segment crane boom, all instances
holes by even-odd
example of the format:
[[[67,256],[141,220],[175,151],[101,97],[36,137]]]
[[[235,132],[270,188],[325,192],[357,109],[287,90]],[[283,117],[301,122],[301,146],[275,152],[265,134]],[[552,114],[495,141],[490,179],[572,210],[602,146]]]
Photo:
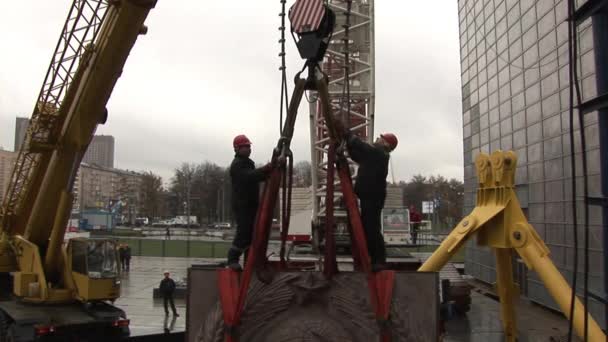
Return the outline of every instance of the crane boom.
[[[120,294],[112,276],[105,277],[98,271],[87,270],[92,261],[80,262],[75,258],[87,258],[91,255],[105,256],[115,252],[108,243],[81,241],[62,250],[63,240],[73,201],[72,189],[79,166],[98,125],[105,123],[107,116],[106,105],[138,35],[147,32],[143,24],[151,8],[155,6],[157,0],[74,0],[64,27],[32,116],[31,124],[14,169],[8,195],[3,203],[0,224],[0,272],[15,271],[14,293],[28,301],[56,303],[69,301],[114,299]],[[91,291],[94,286],[100,291]]]
[[[65,118],[65,112],[58,111],[65,97],[67,89],[72,82],[86,46],[90,45],[94,41],[105,18],[108,6],[107,1],[97,0],[80,0],[72,3],[65,23],[58,41],[31,117],[25,139],[20,147],[13,172],[0,211],[0,230],[12,235],[19,235],[23,234],[39,189],[52,153],[52,146],[56,145],[59,133]]]
[[[96,43],[85,48],[85,53],[75,77],[78,82],[74,82],[67,92],[66,97],[58,111],[65,111],[65,122],[61,130],[60,137],[54,150],[40,187],[39,194],[34,203],[32,214],[27,223],[24,238],[42,247],[50,239],[45,258],[45,271],[49,274],[56,273],[60,248],[72,203],[72,189],[77,170],[98,124],[105,122],[107,116],[106,105],[116,82],[122,72],[122,68],[147,16],[147,11],[142,11],[142,7],[130,1],[124,1],[118,6],[111,6],[108,10],[107,16]]]

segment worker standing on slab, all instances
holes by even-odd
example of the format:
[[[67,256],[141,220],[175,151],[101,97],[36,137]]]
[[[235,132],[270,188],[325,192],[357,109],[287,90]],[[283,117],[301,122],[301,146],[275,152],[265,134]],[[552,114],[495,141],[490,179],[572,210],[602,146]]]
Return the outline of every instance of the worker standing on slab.
[[[230,167],[230,173],[232,188],[232,207],[234,216],[237,224],[236,233],[231,247],[228,252],[227,259],[227,266],[237,271],[242,270],[239,259],[242,254],[251,244],[257,210],[259,202],[259,183],[265,180],[272,168],[272,164],[270,163],[260,168],[255,169],[255,163],[249,158],[251,154],[251,141],[244,135],[237,135],[233,141],[233,145],[235,156]]]
[[[396,147],[398,143],[397,137],[391,133],[381,134],[372,145],[365,142],[344,127],[340,120],[336,120],[338,132],[344,132],[346,144],[351,159],[359,165],[354,190],[360,201],[361,217],[366,237],[369,255],[373,271],[379,271],[387,268],[386,263],[386,250],[381,229],[381,214],[386,196],[386,179],[388,172],[390,154]]]
[[[168,307],[168,303],[170,303],[173,314],[175,317],[179,317],[174,303],[173,294],[175,290],[176,286],[174,280],[170,278],[170,273],[167,269],[164,272],[164,278],[160,281],[159,292],[163,298],[165,314],[169,315]]]

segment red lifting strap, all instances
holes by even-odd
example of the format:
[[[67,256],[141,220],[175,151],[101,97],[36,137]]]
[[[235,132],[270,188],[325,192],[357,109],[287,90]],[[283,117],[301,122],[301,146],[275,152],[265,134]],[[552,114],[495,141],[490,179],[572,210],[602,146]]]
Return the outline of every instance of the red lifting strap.
[[[338,272],[336,256],[336,248],[334,232],[334,226],[335,222],[334,217],[334,178],[336,153],[334,144],[330,142],[328,151],[327,164],[326,198],[325,201],[326,208],[325,219],[325,240],[324,261],[324,265],[323,269],[325,277],[329,279]]]
[[[234,335],[235,329],[238,319],[236,312],[238,302],[239,290],[239,276],[238,272],[231,269],[219,269],[217,275],[217,279],[219,291],[220,301],[222,308],[225,327],[225,342],[231,342],[236,341]]]
[[[239,272],[227,269],[218,270],[218,283],[220,294],[220,298],[224,315],[225,329],[225,342],[236,342],[235,329],[239,325],[241,316],[245,305],[249,284],[255,268],[260,267],[265,261],[265,256],[267,248],[273,209],[275,206],[281,178],[281,173],[279,169],[275,168],[268,179],[262,195],[262,201],[257,213],[252,244],[248,252],[248,259],[239,284]]]
[[[394,284],[395,271],[390,270],[386,270],[375,273],[371,273],[368,278],[368,284],[370,291],[370,295],[372,304],[380,330],[380,342],[390,342],[391,338],[389,323],[390,319],[390,310]]]
[[[339,161],[337,167],[344,200],[346,205],[350,222],[351,230],[350,229],[352,244],[351,249],[353,253],[353,257],[355,264],[360,263],[360,266],[363,272],[367,273],[371,273],[371,266],[368,252],[366,239],[364,234],[363,227],[357,201],[355,196],[348,166],[345,162]]]
[[[280,235],[281,239],[280,252],[280,270],[287,270],[287,265],[285,257],[286,249],[286,243],[289,230],[290,219],[293,181],[293,157],[288,155],[287,169],[282,171],[282,214],[281,212],[282,219],[282,223]]]

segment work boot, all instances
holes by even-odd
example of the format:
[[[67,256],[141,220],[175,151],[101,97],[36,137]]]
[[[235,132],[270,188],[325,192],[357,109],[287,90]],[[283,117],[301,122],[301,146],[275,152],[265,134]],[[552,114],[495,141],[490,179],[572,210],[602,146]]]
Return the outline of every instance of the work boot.
[[[371,271],[374,273],[390,269],[386,263],[373,263],[371,266]]]
[[[234,246],[231,246],[228,252],[227,259],[227,266],[232,269],[236,271],[242,271],[242,268],[239,262],[240,257],[243,252],[243,249],[237,247],[233,245]]]
[[[241,272],[242,271],[242,267],[241,267],[240,263],[236,262],[231,262],[227,264],[227,267],[235,271]]]

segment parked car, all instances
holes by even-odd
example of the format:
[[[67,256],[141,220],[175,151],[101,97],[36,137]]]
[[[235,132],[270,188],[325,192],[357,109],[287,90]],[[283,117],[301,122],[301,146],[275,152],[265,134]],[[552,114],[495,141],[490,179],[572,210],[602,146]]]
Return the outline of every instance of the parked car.
[[[228,229],[232,228],[231,223],[227,222],[218,222],[213,225],[213,228],[218,229]]]

